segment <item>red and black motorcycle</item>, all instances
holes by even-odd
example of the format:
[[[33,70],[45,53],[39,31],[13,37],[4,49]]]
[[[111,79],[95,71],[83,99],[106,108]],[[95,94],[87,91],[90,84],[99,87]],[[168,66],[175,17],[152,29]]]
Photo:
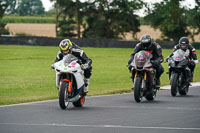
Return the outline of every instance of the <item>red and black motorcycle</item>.
[[[132,66],[132,77],[134,81],[134,98],[136,102],[141,102],[141,101],[144,96],[147,100],[152,101],[156,96],[156,95],[158,88],[156,87],[156,83],[155,72],[153,68],[152,64],[150,61],[152,57],[152,55],[150,52],[146,51],[141,51],[137,53],[136,53],[133,60],[130,65]]]

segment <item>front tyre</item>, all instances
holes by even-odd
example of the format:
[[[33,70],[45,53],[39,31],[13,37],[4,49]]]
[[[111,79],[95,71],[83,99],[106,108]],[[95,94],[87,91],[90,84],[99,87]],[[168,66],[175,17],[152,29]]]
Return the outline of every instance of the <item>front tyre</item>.
[[[141,89],[142,79],[141,77],[136,77],[134,85],[134,97],[136,102],[140,102],[142,99],[142,93]]]
[[[173,76],[171,80],[171,94],[172,96],[176,96],[177,95],[178,85],[178,73],[173,73]]]
[[[62,109],[66,109],[69,103],[68,92],[67,93],[68,87],[68,82],[62,82],[59,90],[59,104],[61,108]]]

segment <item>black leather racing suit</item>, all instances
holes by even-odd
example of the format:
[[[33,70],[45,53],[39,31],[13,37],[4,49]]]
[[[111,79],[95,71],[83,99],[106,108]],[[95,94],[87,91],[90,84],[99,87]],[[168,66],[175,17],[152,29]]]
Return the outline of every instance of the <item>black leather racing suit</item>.
[[[91,75],[92,71],[92,65],[91,67],[92,61],[89,57],[88,59],[88,57],[85,53],[79,46],[72,42],[72,47],[71,54],[75,56],[76,57],[81,60],[82,64],[88,64],[88,68],[84,70],[84,74],[85,78],[89,79]],[[59,61],[62,60],[64,55],[59,51],[54,62],[54,63]]]
[[[161,64],[164,60],[162,54],[162,50],[159,44],[155,42],[151,42],[153,43],[148,47],[147,48],[142,45],[144,44],[138,43],[136,46],[133,53],[130,56],[130,58],[128,62],[129,67],[134,58],[134,55],[138,52],[142,50],[143,50],[147,51],[153,55],[151,62],[152,62],[154,70],[155,68],[156,70],[156,78],[159,79],[161,75],[164,71],[164,69]],[[134,73],[132,73],[132,79],[134,83]],[[129,69],[131,69],[130,66]]]
[[[189,44],[187,49],[189,50],[189,54],[188,58],[191,60],[194,59],[192,60],[197,60],[196,51],[196,50],[193,46]],[[188,71],[184,72],[184,74],[188,79],[186,80],[192,81],[194,69],[195,69],[195,63],[192,61],[191,61],[188,66],[190,68],[191,72],[192,75],[191,75],[187,72]],[[181,49],[180,44],[178,44],[174,46],[173,51],[174,52],[179,49]],[[173,52],[172,54],[168,57],[172,57],[173,56]],[[171,70],[169,70],[170,74],[169,77],[171,74]],[[189,76],[186,76],[187,75]]]

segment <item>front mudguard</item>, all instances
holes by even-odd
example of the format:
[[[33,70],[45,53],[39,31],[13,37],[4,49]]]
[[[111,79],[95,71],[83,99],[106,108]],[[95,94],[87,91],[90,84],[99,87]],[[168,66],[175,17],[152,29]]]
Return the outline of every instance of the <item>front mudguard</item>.
[[[174,70],[171,73],[171,75],[170,75],[170,86],[172,84],[173,76],[174,76],[174,74],[177,74],[178,75],[178,78],[177,79],[179,80],[179,83],[178,86],[180,87],[181,86],[181,82],[182,82],[181,80],[182,80],[182,73],[179,72]],[[181,77],[180,76],[181,76]],[[181,78],[181,79],[180,79]]]

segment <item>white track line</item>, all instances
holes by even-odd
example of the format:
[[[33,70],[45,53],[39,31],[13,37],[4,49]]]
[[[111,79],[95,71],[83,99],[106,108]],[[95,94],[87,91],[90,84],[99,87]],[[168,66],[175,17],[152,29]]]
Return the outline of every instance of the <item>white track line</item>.
[[[43,124],[35,123],[0,123],[0,125],[9,125],[13,126],[11,125],[16,126],[49,126],[64,127],[85,127],[89,128],[87,127],[92,128],[116,128],[131,129],[153,129],[168,130],[196,130],[200,131],[200,128],[197,128],[193,127],[195,128],[190,127],[186,128],[188,127],[148,127],[136,126],[132,126],[116,125],[73,125],[65,124],[47,123],[41,123]]]
[[[143,106],[141,107],[127,106],[90,106],[90,107],[105,108],[116,108],[120,109],[118,108],[124,109],[122,108],[129,109],[155,109],[158,110],[156,109],[169,110],[189,110],[196,111],[200,111],[200,108],[186,108],[172,107],[147,107]]]
[[[57,101],[57,99],[53,100],[49,100],[43,101],[32,102],[24,103],[17,104],[5,105],[0,106],[0,108],[3,107],[9,107],[16,106],[27,105],[40,103],[44,103],[48,102]]]
[[[191,83],[192,87],[196,87],[199,86],[200,88],[200,82],[193,82],[195,83]],[[165,86],[160,87],[160,89],[171,89],[171,86],[169,85]]]

